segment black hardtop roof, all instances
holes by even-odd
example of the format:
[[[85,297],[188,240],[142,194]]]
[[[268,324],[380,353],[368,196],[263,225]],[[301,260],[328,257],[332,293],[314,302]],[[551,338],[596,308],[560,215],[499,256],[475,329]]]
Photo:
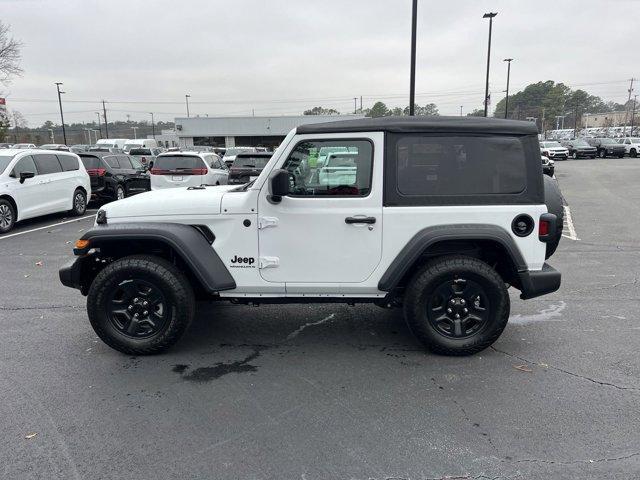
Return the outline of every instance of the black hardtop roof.
[[[297,129],[298,134],[342,133],[372,131],[380,131],[396,133],[487,133],[521,135],[538,135],[536,123],[525,121],[478,117],[442,116],[386,116],[388,117],[356,119],[300,125]]]
[[[103,151],[89,151],[85,152],[80,152],[76,154],[81,157],[86,156],[92,156],[102,158],[108,156],[115,156],[122,155],[127,156],[127,154],[121,153],[115,153]]]

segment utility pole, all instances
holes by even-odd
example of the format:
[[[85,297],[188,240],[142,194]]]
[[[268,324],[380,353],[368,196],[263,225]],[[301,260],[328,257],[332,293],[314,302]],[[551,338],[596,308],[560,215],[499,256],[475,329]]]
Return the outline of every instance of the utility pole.
[[[509,93],[510,71],[510,67],[511,61],[514,59],[510,58],[508,58],[503,60],[503,61],[508,62],[507,81],[506,88],[505,109],[505,114],[504,118],[507,119],[508,117],[508,109]]]
[[[152,131],[153,139],[155,139],[155,130],[154,113],[152,112],[150,112],[152,124]]]
[[[628,100],[627,105],[625,111],[625,124],[623,130],[623,136],[626,135],[626,130],[628,115],[629,107],[628,105],[631,99],[631,96],[634,89],[633,88],[633,83],[635,79],[631,77],[630,82],[630,86],[628,90],[629,95],[628,96]]]
[[[109,139],[108,126],[108,122],[106,110],[105,102],[106,101],[102,100],[103,110],[105,126],[105,132],[106,136],[105,138]]]
[[[412,21],[411,44],[410,74],[409,110],[409,116],[415,116],[415,94],[416,54],[416,40],[417,18],[417,14],[418,0],[413,0],[412,5]]]
[[[95,112],[97,116],[98,121],[98,125],[99,129],[98,129],[100,133],[100,137],[102,137],[101,128],[100,112]]]
[[[637,99],[637,95],[634,95],[633,107],[631,119],[631,129],[630,136],[633,136],[634,134],[634,128],[635,124],[634,123],[636,108]]]
[[[190,95],[188,94],[185,95],[186,107],[187,115],[188,119],[190,117],[189,108],[189,101]]]
[[[132,127],[131,127],[134,133],[134,139],[137,139],[137,129],[140,127],[134,126]]]
[[[482,18],[489,18],[489,26],[488,49],[487,58],[486,81],[485,90],[484,113],[484,117],[488,116],[489,89],[489,80],[490,58],[491,47],[492,29],[492,20],[499,13],[495,12],[495,13],[490,12],[484,14]]]
[[[56,85],[60,111],[64,142],[65,146],[67,144],[66,133],[64,121],[62,105],[61,100],[61,94],[62,94],[66,93],[64,91],[60,91],[60,85],[64,85],[63,84],[62,82],[55,82],[55,86]]]

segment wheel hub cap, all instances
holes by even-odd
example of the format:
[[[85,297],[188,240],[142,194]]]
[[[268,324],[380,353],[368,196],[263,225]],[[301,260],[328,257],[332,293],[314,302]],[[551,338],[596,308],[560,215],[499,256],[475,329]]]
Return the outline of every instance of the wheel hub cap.
[[[0,226],[4,228],[8,227],[11,224],[12,220],[12,213],[8,206],[4,205],[0,205]]]
[[[169,316],[168,304],[161,290],[151,282],[140,279],[132,279],[121,282],[112,292],[107,304],[107,312],[112,326],[121,333],[129,337],[140,338],[150,337],[160,331],[167,321]]]

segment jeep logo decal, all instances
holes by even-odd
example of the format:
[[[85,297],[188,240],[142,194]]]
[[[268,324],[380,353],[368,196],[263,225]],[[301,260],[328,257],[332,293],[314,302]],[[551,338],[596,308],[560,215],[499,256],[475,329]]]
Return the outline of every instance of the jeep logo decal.
[[[237,255],[235,255],[231,260],[231,267],[248,268],[253,268],[253,264],[255,263],[255,258],[253,257],[241,257]]]

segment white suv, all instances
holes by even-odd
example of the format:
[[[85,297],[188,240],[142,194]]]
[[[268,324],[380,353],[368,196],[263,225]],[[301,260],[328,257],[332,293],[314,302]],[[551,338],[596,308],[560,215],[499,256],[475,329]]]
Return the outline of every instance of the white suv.
[[[562,233],[563,205],[557,182],[542,172],[536,126],[530,122],[469,117],[386,117],[303,125],[289,133],[255,181],[239,186],[200,187],[148,193],[109,204],[98,212],[95,227],[84,234],[73,249],[78,258],[60,270],[61,282],[86,294],[88,317],[97,335],[111,347],[128,354],[150,354],[166,350],[182,336],[194,315],[196,299],[250,304],[298,302],[373,303],[385,308],[400,307],[410,328],[430,351],[451,355],[469,355],[488,347],[498,338],[508,322],[510,306],[509,286],[519,289],[524,300],[556,291],[562,276],[544,261],[555,252]],[[317,161],[321,152],[349,152],[336,157],[337,164]]]
[[[76,215],[83,215],[86,209],[87,201],[91,194],[90,179],[79,157],[73,153],[23,149],[0,150],[0,233],[4,233],[12,229],[16,221],[58,212],[70,211]]]
[[[166,152],[156,157],[150,170],[151,178],[151,189],[156,190],[179,187],[197,187],[203,185],[226,185],[228,181],[228,169],[217,154],[211,153],[181,152]]]
[[[637,157],[640,152],[640,137],[627,137],[618,141],[625,147],[625,153],[634,158]]]

